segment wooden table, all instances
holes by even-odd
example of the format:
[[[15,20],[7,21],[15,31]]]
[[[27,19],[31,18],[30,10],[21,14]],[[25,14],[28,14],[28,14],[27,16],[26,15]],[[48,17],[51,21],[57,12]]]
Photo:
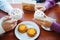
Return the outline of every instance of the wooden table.
[[[44,30],[39,26],[41,31],[39,37],[35,40],[60,40],[60,34],[58,34],[52,31],[50,32]],[[48,17],[49,16],[53,18],[55,18],[57,23],[60,23],[60,6],[58,5],[57,5],[52,8],[48,10],[47,9],[45,13]],[[11,31],[6,33],[0,36],[0,40],[18,40],[15,35],[14,32],[14,30]],[[24,14],[23,18],[19,21],[18,22],[18,23],[22,21],[32,21],[34,13],[35,12],[24,12]],[[19,7],[17,8],[22,8],[20,4],[14,4],[12,6],[15,8]],[[8,14],[4,13],[6,12],[0,11],[0,12],[0,18]]]

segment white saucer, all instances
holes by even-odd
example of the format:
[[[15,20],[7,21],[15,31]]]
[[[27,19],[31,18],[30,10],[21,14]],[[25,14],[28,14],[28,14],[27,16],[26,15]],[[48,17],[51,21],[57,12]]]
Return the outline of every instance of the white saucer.
[[[35,23],[31,21],[24,21],[20,23],[19,23],[15,29],[15,34],[18,39],[23,40],[34,40],[39,36],[40,32],[39,26]],[[18,26],[21,24],[26,24],[28,28],[35,28],[37,31],[37,33],[35,37],[30,37],[26,34],[28,33],[25,33],[21,34],[18,30]]]

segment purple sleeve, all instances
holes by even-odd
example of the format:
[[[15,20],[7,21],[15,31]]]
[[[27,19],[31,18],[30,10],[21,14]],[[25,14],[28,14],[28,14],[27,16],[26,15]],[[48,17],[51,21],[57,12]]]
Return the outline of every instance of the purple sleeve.
[[[51,30],[56,31],[54,32],[60,33],[60,24],[53,22],[51,28]]]
[[[48,9],[54,6],[56,2],[56,0],[46,0],[44,5],[46,8],[47,9]]]

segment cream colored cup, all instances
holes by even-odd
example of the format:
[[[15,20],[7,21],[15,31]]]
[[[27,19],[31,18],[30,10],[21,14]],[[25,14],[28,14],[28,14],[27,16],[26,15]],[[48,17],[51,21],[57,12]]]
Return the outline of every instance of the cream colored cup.
[[[35,11],[35,9],[36,1],[30,1],[26,0],[28,1],[24,1],[23,0],[22,5],[24,12],[25,10],[30,11]]]
[[[10,17],[14,18],[12,19],[20,20],[23,16],[23,11],[22,10],[18,8],[14,8],[12,11],[12,12],[9,13]]]

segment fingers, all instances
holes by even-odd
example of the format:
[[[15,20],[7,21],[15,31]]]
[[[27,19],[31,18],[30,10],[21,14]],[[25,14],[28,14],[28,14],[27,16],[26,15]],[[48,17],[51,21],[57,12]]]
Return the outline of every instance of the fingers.
[[[47,21],[48,20],[38,19],[33,19],[37,24],[41,25],[45,25]]]
[[[44,22],[44,20],[42,19],[34,19],[34,20],[42,22]]]
[[[12,18],[10,18],[12,19],[5,21],[10,23],[17,22],[17,20]]]
[[[46,8],[42,6],[40,10],[43,11],[47,10],[46,9]]]
[[[10,22],[11,24],[12,29],[14,29],[17,24],[17,22],[18,21],[14,20]]]
[[[38,10],[45,11],[46,9],[44,6],[40,5],[41,6],[36,6],[35,9]]]
[[[15,20],[10,23],[13,24],[17,23],[17,21]]]
[[[16,27],[17,23],[18,22],[15,21],[11,22],[6,22],[7,26],[6,25],[7,29],[6,27],[7,31],[8,31],[12,30]]]
[[[6,16],[3,21],[4,22],[12,24],[17,23],[17,20],[14,19],[8,16]]]
[[[17,22],[17,20],[15,19],[11,19],[11,23]]]
[[[13,19],[8,16],[9,17],[5,17],[2,23],[2,26],[6,32],[14,29],[17,24],[17,20]]]
[[[38,19],[34,19],[34,20],[37,24],[41,25],[43,21]]]
[[[3,21],[4,22],[12,19],[8,16],[6,16]]]
[[[11,25],[11,29],[14,29],[16,27],[17,23]]]
[[[43,7],[37,7],[34,9],[38,10],[42,8]]]

